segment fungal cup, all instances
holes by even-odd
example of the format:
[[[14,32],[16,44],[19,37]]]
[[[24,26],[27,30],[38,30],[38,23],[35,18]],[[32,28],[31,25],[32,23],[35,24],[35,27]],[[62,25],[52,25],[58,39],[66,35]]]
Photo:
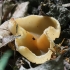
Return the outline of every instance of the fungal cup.
[[[51,59],[51,56],[53,52],[51,51],[53,50],[47,50],[50,48],[54,50],[54,46],[55,46],[54,40],[59,37],[61,28],[60,29],[60,25],[58,21],[59,20],[54,19],[56,18],[45,16],[31,15],[23,18],[11,19],[9,21],[8,27],[10,31],[13,35],[21,35],[21,36],[15,39],[15,43],[17,50],[19,53],[30,61],[37,64],[41,64]],[[45,54],[42,54],[43,53]]]

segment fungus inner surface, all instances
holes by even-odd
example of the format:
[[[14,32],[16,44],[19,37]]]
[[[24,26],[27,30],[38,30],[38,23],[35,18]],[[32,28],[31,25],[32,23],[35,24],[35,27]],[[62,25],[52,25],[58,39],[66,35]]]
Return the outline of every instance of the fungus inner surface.
[[[30,15],[32,16],[23,17],[25,18],[20,18],[16,19],[17,24],[18,24],[26,30],[33,34],[34,36],[38,38],[44,31],[44,30],[50,26],[55,27],[53,28],[57,29],[57,24],[55,23],[57,23],[52,17],[44,16]],[[21,20],[22,20],[22,21],[21,22]]]
[[[19,43],[19,39],[16,39],[16,42],[18,42],[18,46],[24,46],[28,47],[31,51],[37,55],[40,55],[41,53],[41,51],[45,53],[49,50],[47,49],[50,48],[50,42],[48,38],[47,34],[44,34],[44,30],[48,28],[50,26],[54,27],[56,30],[57,26],[56,22],[57,23],[54,19],[53,19],[49,17],[42,16],[38,17],[40,16],[32,16],[32,18],[30,16],[23,18],[20,18],[25,21],[21,22],[23,24],[18,24],[25,29],[26,31],[27,29],[27,33],[25,34],[27,34],[24,40],[23,36],[21,40],[20,38],[21,41]],[[16,20],[17,23],[19,23],[19,20],[21,19]],[[31,19],[35,19],[36,20],[33,20]],[[25,33],[24,31],[23,34]],[[28,18],[28,19],[27,20],[27,18]],[[25,24],[24,25],[24,23],[25,23]],[[50,31],[51,33],[51,30]]]

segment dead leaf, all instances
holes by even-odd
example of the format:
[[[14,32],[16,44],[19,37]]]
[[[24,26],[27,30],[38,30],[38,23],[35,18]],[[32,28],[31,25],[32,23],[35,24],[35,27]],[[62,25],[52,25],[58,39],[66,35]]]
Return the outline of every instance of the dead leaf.
[[[23,17],[25,16],[27,11],[29,2],[24,2],[20,4],[18,4],[18,6],[16,8],[15,12],[13,13],[12,18],[16,18]]]
[[[19,37],[21,35],[16,36],[12,35],[11,36],[7,36],[2,38],[0,36],[0,49],[2,47],[15,40],[15,38]]]

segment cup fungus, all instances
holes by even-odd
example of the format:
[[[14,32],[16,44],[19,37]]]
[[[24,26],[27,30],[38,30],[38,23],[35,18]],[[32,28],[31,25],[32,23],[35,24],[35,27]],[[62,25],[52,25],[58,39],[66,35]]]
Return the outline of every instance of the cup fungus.
[[[56,39],[54,38],[58,38],[60,34],[60,28],[61,30],[59,22],[54,18],[53,17],[43,16],[33,15],[31,15],[23,18],[11,19],[9,22],[9,23],[8,27],[11,33],[15,35],[21,35],[21,36],[15,39],[15,44],[18,52],[30,61],[34,63],[39,64],[43,63],[51,59],[51,56],[53,52],[51,51],[53,50],[48,50],[48,48],[54,49],[54,45],[55,45],[53,41],[54,40]],[[44,54],[41,53],[43,52]]]

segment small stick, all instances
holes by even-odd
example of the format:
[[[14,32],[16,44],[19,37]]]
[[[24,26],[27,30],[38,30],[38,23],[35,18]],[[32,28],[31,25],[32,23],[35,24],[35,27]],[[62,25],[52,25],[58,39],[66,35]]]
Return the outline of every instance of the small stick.
[[[70,7],[70,3],[66,3],[68,4],[62,4],[63,7]]]
[[[60,47],[63,43],[65,39],[65,37],[59,45],[58,43],[58,47]]]
[[[56,54],[55,50],[51,48],[48,48],[48,50],[50,50],[54,53]]]

